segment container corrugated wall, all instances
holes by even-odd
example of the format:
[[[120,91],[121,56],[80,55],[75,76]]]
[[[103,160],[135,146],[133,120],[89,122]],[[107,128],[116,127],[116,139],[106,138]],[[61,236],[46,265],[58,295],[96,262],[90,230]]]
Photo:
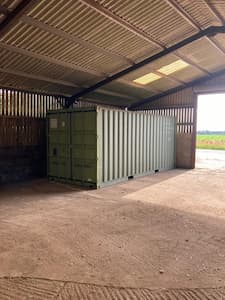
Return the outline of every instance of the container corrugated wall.
[[[103,109],[98,109],[98,135],[101,142],[101,148],[99,152],[99,156],[100,164],[98,180],[100,186],[110,182],[151,173],[157,170],[165,170],[174,168],[175,162],[175,119],[171,117],[155,116],[145,113],[141,113],[122,111]]]
[[[132,112],[95,107],[97,108],[85,108],[54,112],[48,114],[48,148],[50,152],[48,155],[49,160],[48,163],[49,177],[61,179],[81,184],[99,187],[112,183],[143,175],[152,173],[158,170],[166,170],[174,168],[175,164],[175,131],[176,125],[175,118],[171,117],[159,116],[141,112]],[[63,128],[64,137],[69,137],[69,141],[63,144],[66,148],[64,152],[60,143]],[[62,161],[61,153],[65,152],[70,156]],[[65,174],[70,174],[70,178],[65,178]],[[59,145],[57,145],[57,137],[58,135]],[[66,133],[65,128],[70,132]]]

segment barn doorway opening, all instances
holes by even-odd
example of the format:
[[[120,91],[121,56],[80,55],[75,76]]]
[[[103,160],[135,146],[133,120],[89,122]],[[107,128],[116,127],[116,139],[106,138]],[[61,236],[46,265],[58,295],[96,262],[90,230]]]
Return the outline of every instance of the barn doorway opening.
[[[223,94],[212,94],[200,95],[198,96],[197,125],[196,148],[196,168],[219,169],[225,169],[225,93]]]

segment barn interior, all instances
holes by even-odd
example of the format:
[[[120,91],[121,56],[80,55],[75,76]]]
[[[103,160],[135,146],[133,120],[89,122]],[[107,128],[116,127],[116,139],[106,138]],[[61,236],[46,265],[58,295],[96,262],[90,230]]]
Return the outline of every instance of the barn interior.
[[[121,0],[13,0],[0,0],[0,224],[0,299],[41,299],[225,299],[224,243],[225,207],[224,169],[195,168],[197,105],[198,94],[225,93],[225,2],[202,0],[153,0],[149,1]],[[48,180],[48,112],[99,109],[111,111],[117,116],[134,113],[158,118],[172,118],[176,120],[173,169],[137,178],[135,173],[125,181],[95,190]],[[114,162],[123,161],[123,156],[116,156],[113,147],[109,167],[115,168]],[[143,140],[147,139],[147,130],[143,121]],[[126,155],[126,147],[120,152]],[[134,124],[131,131],[137,129]]]

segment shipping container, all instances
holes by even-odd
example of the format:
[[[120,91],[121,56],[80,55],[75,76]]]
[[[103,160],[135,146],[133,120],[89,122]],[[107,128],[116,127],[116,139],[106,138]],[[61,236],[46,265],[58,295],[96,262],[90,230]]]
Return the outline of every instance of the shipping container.
[[[140,176],[150,174],[158,171],[172,169],[175,165],[175,142],[176,120],[172,117],[168,117],[152,115],[146,112],[133,112],[129,111],[108,109],[99,107],[93,108],[82,108],[70,110],[50,111],[47,115],[47,134],[48,156],[48,178],[55,179],[82,185],[90,186],[98,188],[106,185]]]

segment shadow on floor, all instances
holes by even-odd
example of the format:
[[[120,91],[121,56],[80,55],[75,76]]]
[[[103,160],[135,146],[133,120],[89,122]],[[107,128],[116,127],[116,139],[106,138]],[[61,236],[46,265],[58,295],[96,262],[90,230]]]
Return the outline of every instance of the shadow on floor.
[[[23,182],[11,184],[4,185],[0,186],[0,196],[3,195],[19,193],[21,197],[30,195],[47,194],[56,194],[75,193],[85,191],[94,191],[97,189],[85,187],[55,181],[51,181],[46,178],[41,179],[35,179]],[[124,181],[120,183],[115,183],[111,185],[99,189],[103,191],[111,188],[115,189],[120,188],[124,188],[132,186],[138,190],[139,188],[139,182],[142,187],[151,186],[158,183],[180,175],[189,171],[190,170],[178,169],[166,171],[156,173],[148,176],[138,177],[128,181]]]

